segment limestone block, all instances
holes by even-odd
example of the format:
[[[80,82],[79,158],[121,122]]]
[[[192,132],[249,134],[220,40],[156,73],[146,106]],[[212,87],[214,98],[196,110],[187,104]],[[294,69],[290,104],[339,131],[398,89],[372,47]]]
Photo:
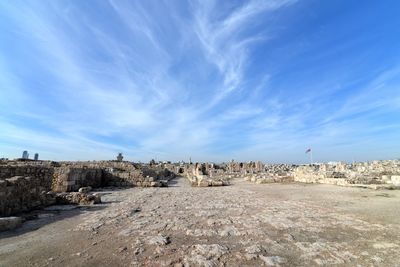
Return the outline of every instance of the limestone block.
[[[223,181],[212,181],[212,186],[223,186]]]
[[[400,175],[392,175],[391,177],[391,181],[393,185],[398,186],[400,186]]]

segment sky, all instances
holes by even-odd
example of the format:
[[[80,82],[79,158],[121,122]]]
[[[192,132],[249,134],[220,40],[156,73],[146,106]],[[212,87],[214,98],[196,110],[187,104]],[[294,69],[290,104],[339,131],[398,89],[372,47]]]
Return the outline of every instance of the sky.
[[[271,163],[309,163],[308,147],[312,149],[314,161],[359,161],[400,158],[400,1],[350,0],[325,1],[315,0],[184,1],[180,0],[151,0],[147,1],[119,0],[100,1],[46,0],[20,1],[0,1],[0,157],[18,158],[25,149],[31,154],[39,153],[41,159],[64,160],[112,160],[121,151],[127,160],[145,162],[151,159],[178,161],[242,161],[259,160]]]

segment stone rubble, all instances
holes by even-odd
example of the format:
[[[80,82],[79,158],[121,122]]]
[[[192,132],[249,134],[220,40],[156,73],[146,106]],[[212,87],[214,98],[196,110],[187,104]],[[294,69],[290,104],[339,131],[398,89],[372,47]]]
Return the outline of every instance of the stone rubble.
[[[344,186],[353,186],[377,189],[400,189],[400,160],[389,160],[357,163],[351,164],[339,163],[305,165],[275,164],[264,164],[260,162],[241,163],[232,161],[228,163],[217,164],[211,163],[157,163],[153,161],[148,164],[141,164],[122,161],[55,162],[49,161],[34,161],[0,160],[0,216],[10,216],[55,204],[72,204],[87,205],[101,203],[101,196],[90,192],[94,190],[110,187],[166,187],[171,180],[178,176],[186,177],[193,187],[210,187],[230,185],[233,179],[240,178],[257,184],[298,182],[307,183],[320,183]],[[223,230],[220,235],[234,235],[238,232],[234,228]],[[191,235],[199,235],[197,231],[189,230]]]
[[[294,170],[293,176],[295,181],[307,183],[317,183],[330,184],[344,186],[359,186],[377,189],[381,188],[394,189],[400,188],[400,160],[383,160],[385,161],[362,162],[360,163],[348,164],[340,162],[329,164],[320,164],[300,166]]]
[[[56,204],[61,205],[77,204],[78,205],[87,205],[100,204],[101,202],[101,197],[97,194],[96,193],[92,194],[79,192],[65,192],[63,193],[57,193],[56,196]]]

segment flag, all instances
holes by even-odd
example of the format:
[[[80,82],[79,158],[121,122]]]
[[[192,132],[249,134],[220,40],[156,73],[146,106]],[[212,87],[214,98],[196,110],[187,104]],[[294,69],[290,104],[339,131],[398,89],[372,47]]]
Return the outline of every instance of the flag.
[[[311,148],[308,148],[305,152],[306,154],[310,152],[311,152]]]

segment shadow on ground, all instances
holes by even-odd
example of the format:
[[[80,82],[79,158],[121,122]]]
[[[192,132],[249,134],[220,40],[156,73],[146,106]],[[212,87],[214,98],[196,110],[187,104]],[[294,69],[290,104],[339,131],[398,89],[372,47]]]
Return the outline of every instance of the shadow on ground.
[[[94,205],[90,206],[70,205],[55,205],[51,206],[38,210],[34,210],[27,213],[19,214],[20,217],[23,217],[24,221],[21,227],[8,231],[0,232],[0,239],[4,238],[8,238],[24,234],[29,232],[34,231],[44,226],[52,223],[79,215],[85,213],[104,209],[108,205],[102,204]]]

